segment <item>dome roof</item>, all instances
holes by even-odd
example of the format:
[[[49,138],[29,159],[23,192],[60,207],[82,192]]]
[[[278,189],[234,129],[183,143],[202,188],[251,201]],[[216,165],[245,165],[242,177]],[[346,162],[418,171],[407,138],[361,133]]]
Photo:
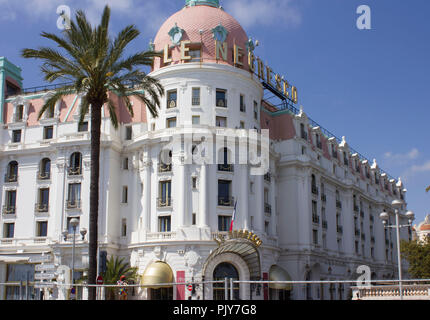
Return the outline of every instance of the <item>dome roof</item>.
[[[248,70],[247,48],[248,36],[237,20],[220,8],[209,3],[218,3],[218,1],[189,1],[185,7],[166,20],[159,30],[154,41],[154,51],[163,51],[167,44],[170,48],[174,47],[171,52],[172,64],[181,64],[181,48],[179,43],[174,44],[173,39],[175,36],[182,41],[190,41],[194,44],[201,43],[201,57],[203,62],[208,62],[234,65],[233,56],[231,53],[235,44],[243,49],[243,69]],[[228,46],[228,62],[221,60],[216,61],[215,40],[216,30],[221,30],[221,35],[227,33],[225,40]],[[162,67],[162,59],[156,57],[154,65],[154,71]]]

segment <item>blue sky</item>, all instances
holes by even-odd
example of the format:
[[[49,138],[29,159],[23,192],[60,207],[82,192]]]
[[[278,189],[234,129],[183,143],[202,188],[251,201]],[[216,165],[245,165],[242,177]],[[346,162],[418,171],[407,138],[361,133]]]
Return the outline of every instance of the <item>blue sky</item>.
[[[407,197],[409,208],[416,213],[417,223],[430,213],[430,194],[425,193],[426,186],[430,184],[430,160],[429,139],[430,100],[427,96],[430,88],[430,1],[425,0],[245,0],[221,0],[221,5],[243,25],[249,36],[261,42],[255,53],[299,88],[299,105],[303,105],[306,113],[314,120],[339,137],[345,136],[351,146],[371,160],[376,157],[379,166],[396,178],[401,176],[408,190]],[[69,5],[73,11],[80,8],[86,11],[91,20],[95,22],[106,2],[112,6],[112,32],[117,32],[126,25],[133,22],[143,33],[130,49],[135,50],[146,49],[164,20],[183,6],[185,0],[73,0],[0,0],[0,56],[5,56],[14,63],[22,67],[25,88],[44,84],[36,62],[22,59],[19,52],[24,48],[50,44],[39,36],[41,31],[58,33],[56,9],[61,4]],[[364,4],[371,8],[371,30],[360,30],[356,27],[357,7]]]

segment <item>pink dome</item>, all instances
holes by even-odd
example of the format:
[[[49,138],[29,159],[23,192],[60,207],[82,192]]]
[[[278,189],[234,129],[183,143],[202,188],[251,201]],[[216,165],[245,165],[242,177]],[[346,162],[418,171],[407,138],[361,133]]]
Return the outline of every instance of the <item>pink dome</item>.
[[[204,62],[210,62],[217,63],[215,48],[215,41],[212,30],[221,24],[228,32],[226,41],[228,45],[228,64],[234,65],[232,52],[235,44],[242,48],[243,60],[243,68],[248,71],[248,62],[246,45],[248,38],[246,33],[237,20],[223,10],[219,8],[203,5],[198,6],[185,7],[167,19],[159,30],[154,41],[154,45],[155,51],[163,51],[166,44],[174,46],[168,33],[175,25],[184,30],[182,38],[183,41],[188,40],[194,43],[202,43],[202,48],[201,57]],[[180,46],[176,46],[172,51],[173,64],[181,64]],[[162,67],[161,62],[162,59],[156,58],[154,65],[154,71]],[[221,64],[227,64],[224,60],[217,60]],[[200,35],[200,30],[204,31]]]

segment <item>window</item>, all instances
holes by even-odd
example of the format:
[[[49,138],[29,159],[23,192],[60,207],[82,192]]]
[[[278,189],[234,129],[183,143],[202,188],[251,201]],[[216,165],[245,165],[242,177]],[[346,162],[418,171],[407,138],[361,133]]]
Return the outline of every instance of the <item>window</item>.
[[[375,253],[374,247],[371,247],[371,256],[372,258],[376,257],[374,255],[374,251]]]
[[[322,149],[322,144],[321,139],[319,134],[316,134],[316,142],[317,148]]]
[[[67,204],[69,209],[78,208],[80,208],[81,194],[81,184],[79,183],[72,183],[74,184],[69,184],[68,195],[68,202]]]
[[[74,231],[72,226],[71,224],[71,220],[73,219],[77,219],[78,221],[78,225],[76,227],[76,231],[75,229],[76,234],[79,234],[80,226],[80,217],[68,217],[67,220],[67,230],[69,234],[73,235]]]
[[[345,152],[343,152],[344,160],[344,165],[349,165],[349,159],[348,161],[347,153]]]
[[[255,100],[254,102],[254,116],[255,120],[258,120],[258,104]]]
[[[82,173],[82,154],[78,152],[76,152],[71,155],[70,160],[69,175],[81,175]]]
[[[245,122],[244,121],[240,121],[240,129],[245,129]]]
[[[216,106],[218,107],[222,107],[227,108],[227,101],[226,97],[227,91],[222,89],[217,89],[216,92]]]
[[[132,128],[131,126],[127,126],[126,128],[125,126],[125,140],[129,141],[132,140]]]
[[[43,135],[43,139],[45,140],[49,140],[53,138],[53,126],[46,126],[48,127],[44,127]]]
[[[47,237],[47,233],[48,223],[47,221],[38,221],[36,227],[36,237]]]
[[[191,58],[192,59],[188,61],[195,62],[200,62],[201,60],[201,52],[200,48],[198,49],[191,49],[191,47],[188,53]]]
[[[269,225],[270,227],[270,225],[268,221],[265,221],[265,232],[268,236],[270,233]]]
[[[192,91],[192,106],[200,106],[200,88],[193,88]]]
[[[6,208],[4,208],[3,213],[4,214],[15,214],[16,212],[16,190],[9,190],[7,191],[6,192]]]
[[[8,183],[13,182],[17,182],[18,176],[18,162],[14,161],[13,161],[8,164],[6,175],[5,178],[5,182]]]
[[[127,221],[126,219],[122,219],[121,226],[121,235],[122,237],[126,237],[127,235]]]
[[[21,130],[13,130],[12,135],[12,143],[17,143],[21,142]]]
[[[127,204],[128,202],[128,188],[127,186],[123,186],[122,191],[122,204]]]
[[[24,106],[22,105],[18,105],[16,108],[16,114],[15,121],[18,122],[19,122],[23,120]]]
[[[227,127],[227,118],[225,117],[216,117],[216,127],[225,127],[223,128]]]
[[[159,187],[160,188],[159,190],[160,198],[159,196],[158,206],[161,207],[170,207],[171,205],[171,181],[161,181]]]
[[[242,112],[246,112],[245,98],[244,95],[241,94],[240,97],[240,111]]]
[[[196,220],[197,216],[196,218],[196,213],[193,213],[192,216],[192,224],[194,227],[197,223]]]
[[[123,159],[123,170],[129,170],[129,158],[127,157]]]
[[[176,117],[175,118],[171,118],[167,119],[167,128],[175,128],[177,126],[177,122]]]
[[[195,125],[200,125],[200,116],[193,116],[192,119],[192,124]]]
[[[218,231],[223,232],[227,232],[230,230],[231,220],[232,222],[232,217],[228,216],[218,216]]]
[[[38,198],[39,196],[38,203],[37,208],[36,208],[38,212],[46,212],[48,211],[49,203],[49,188],[42,188],[44,189],[39,189],[39,193]]]
[[[355,253],[358,254],[359,254],[359,245],[358,241],[355,241]]]
[[[3,237],[8,239],[13,238],[14,238],[15,223],[6,223],[4,224],[3,233]]]
[[[323,248],[326,249],[327,247],[327,237],[324,233],[322,236]]]
[[[231,187],[232,181],[220,180],[218,182],[218,205],[221,206],[234,206],[233,199],[231,196]]]
[[[159,217],[159,232],[163,232],[161,233],[167,232],[171,232],[171,217],[169,216],[165,216],[167,217]]]
[[[41,161],[39,170],[38,179],[43,180],[49,180],[50,178],[51,163],[50,159],[46,158]]]
[[[302,155],[306,155],[306,147],[302,146],[301,150],[302,148],[302,153],[301,151]]]
[[[156,129],[156,125],[157,124],[153,123],[151,125],[151,131],[155,131]]]
[[[197,179],[198,178],[194,177],[192,179],[192,187],[194,190],[197,189]]]
[[[177,108],[177,90],[171,90],[167,92],[167,109]]]
[[[314,245],[318,245],[318,230],[313,230],[313,243]]]
[[[78,132],[87,132],[88,130],[88,122],[82,122],[84,123],[79,123],[78,126]]]

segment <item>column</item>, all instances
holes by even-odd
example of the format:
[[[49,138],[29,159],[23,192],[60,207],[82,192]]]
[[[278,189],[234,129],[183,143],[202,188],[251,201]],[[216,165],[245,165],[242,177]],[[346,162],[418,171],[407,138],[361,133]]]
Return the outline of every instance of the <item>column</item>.
[[[147,159],[143,161],[143,167],[141,171],[141,178],[143,182],[143,191],[144,189],[143,196],[141,197],[142,211],[142,223],[141,228],[146,232],[150,232],[151,228],[150,220],[151,210],[151,170],[152,165],[151,160]]]
[[[182,229],[185,225],[186,200],[186,190],[187,186],[186,171],[186,167],[183,161],[182,156],[179,160],[179,173],[178,182],[177,186],[173,185],[172,186],[172,191],[174,187],[175,188],[179,188],[178,192],[174,191],[174,194],[178,194],[178,197],[173,200],[174,201],[178,200],[178,204],[176,213],[178,217],[177,223],[178,223],[177,227]]]
[[[264,197],[264,185],[263,181],[264,177],[259,175],[255,177],[255,182],[256,186],[255,191],[256,204],[255,219],[255,228],[257,232],[264,232],[264,221],[265,219],[263,199]]]
[[[271,217],[270,221],[271,235],[274,236],[278,237],[277,230],[276,231],[277,212],[276,193],[277,195],[276,180],[276,173],[272,173],[271,178],[271,186],[270,193],[272,210]]]
[[[250,227],[249,222],[249,202],[248,204],[249,198],[249,170],[248,165],[242,165],[241,178],[241,187],[240,185],[241,195],[240,201],[238,204],[238,212],[240,212],[241,218],[243,222],[243,225],[242,223],[244,229],[249,230]]]
[[[200,195],[199,204],[199,214],[198,223],[199,227],[204,227],[202,228],[208,227],[208,184],[207,186],[208,176],[207,165],[204,163],[201,168],[200,177],[200,190],[199,197]]]

